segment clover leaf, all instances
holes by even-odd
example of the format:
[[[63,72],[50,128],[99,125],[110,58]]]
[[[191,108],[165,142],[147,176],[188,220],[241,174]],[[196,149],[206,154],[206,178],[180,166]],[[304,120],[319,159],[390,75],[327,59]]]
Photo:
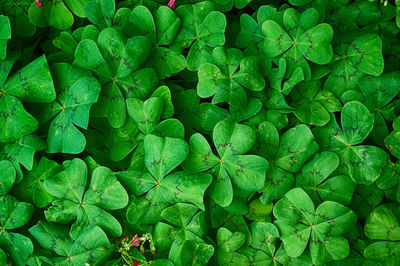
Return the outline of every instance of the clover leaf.
[[[389,116],[386,110],[391,108],[389,104],[393,99],[400,91],[399,87],[400,83],[400,72],[390,72],[377,77],[370,76],[360,79],[359,84],[361,91],[365,97],[365,100],[363,102],[368,109],[373,112],[375,117],[374,122],[374,127],[370,135],[373,140],[380,145],[384,144],[383,140],[388,134],[388,128],[386,124],[385,120],[391,120],[390,114]]]
[[[334,57],[330,65],[332,69],[324,85],[324,88],[332,92],[338,97],[342,97],[343,92],[348,90],[357,88],[359,79],[367,74],[368,75],[378,76],[383,72],[384,62],[383,64],[382,46],[382,42],[379,36],[375,34],[369,33],[360,36],[352,41],[350,45],[346,45],[345,48],[338,49],[334,55]]]
[[[333,116],[330,122],[323,127],[315,128],[313,132],[322,149],[336,152],[339,156],[341,160],[347,167],[349,176],[358,184],[372,184],[378,178],[381,173],[382,169],[386,163],[386,153],[376,146],[364,145],[360,145],[372,130],[374,121],[374,117],[362,103],[356,101],[352,101],[345,104],[342,110],[341,117],[342,130],[337,124],[336,120]]]
[[[345,204],[349,204],[356,186],[349,176],[343,175],[338,175],[328,178],[337,168],[339,165],[339,157],[333,152],[325,151],[319,154],[315,154],[312,159],[303,166],[301,173],[296,176],[296,185],[304,189],[316,204],[324,201],[329,200]]]
[[[0,73],[0,126],[3,130],[0,131],[0,142],[12,142],[17,140],[24,136],[34,132],[38,126],[38,121],[24,109],[22,102],[29,102],[44,103],[53,101],[56,97],[51,75],[47,61],[44,55],[38,58],[13,74],[7,79],[7,77],[14,63],[18,57],[15,54],[5,60],[0,61],[1,70]]]
[[[171,47],[175,40],[181,25],[181,19],[169,8],[165,6],[162,6],[158,8],[153,16],[148,8],[144,6],[138,6],[133,9],[129,20],[135,30],[135,34],[141,34],[146,36],[150,40],[151,58],[151,62],[159,78],[162,79],[170,77],[182,71],[185,67],[184,57],[181,53],[181,49],[175,49]]]
[[[161,214],[162,218],[169,223],[159,222],[155,225],[154,232],[154,239],[157,250],[161,252],[169,250],[169,259],[177,265],[186,265],[181,262],[189,260],[189,256],[183,253],[189,248],[193,246],[193,243],[184,245],[188,241],[192,241],[199,244],[203,244],[200,248],[206,251],[204,255],[199,254],[202,262],[206,263],[214,253],[214,249],[212,246],[205,244],[203,238],[207,230],[206,223],[206,217],[204,212],[198,212],[198,208],[194,205],[183,203],[178,203],[165,209]]]
[[[222,12],[227,12],[231,10],[234,6],[237,9],[242,9],[246,7],[252,0],[215,0],[213,2],[217,10],[221,11]]]
[[[208,174],[199,174],[195,175],[182,171],[171,172],[185,160],[189,151],[189,147],[185,141],[181,139],[165,137],[160,137],[150,134],[145,136],[144,141],[144,160],[147,170],[129,170],[118,174],[119,179],[129,192],[139,197],[133,200],[127,211],[127,218],[130,223],[146,224],[150,224],[161,220],[160,215],[165,208],[172,204],[180,202],[192,203],[200,209],[204,210],[203,196],[206,189],[211,183],[211,176]]]
[[[250,247],[243,247],[240,249],[240,253],[245,255],[249,258],[251,265],[255,264],[270,265],[285,264],[289,262],[289,258],[281,245],[277,250],[278,240],[280,236],[278,230],[275,225],[271,223],[259,222],[254,223],[250,224],[250,228],[252,235],[252,241]]]
[[[77,239],[74,240],[70,238],[68,227],[61,226],[56,224],[39,221],[38,223],[29,229],[29,231],[43,248],[52,252],[53,257],[48,258],[53,265],[81,265],[88,264],[93,265],[109,252],[106,248],[108,247],[110,243],[107,236],[101,228],[97,226],[91,228],[79,235]]]
[[[51,176],[53,176],[62,170],[61,166],[55,162],[46,158],[47,157],[42,157],[37,165],[35,162],[33,169],[23,178],[22,182],[18,184],[15,188],[16,195],[21,199],[29,202],[33,202],[36,207],[40,208],[44,208],[50,203],[52,199],[52,195],[48,193],[45,189],[44,185],[44,181]]]
[[[259,62],[261,73],[265,76],[269,73],[271,66],[271,59],[267,55],[264,49],[263,49],[266,36],[262,30],[262,23],[268,20],[272,20],[276,21],[280,24],[282,24],[283,16],[284,11],[278,11],[275,7],[268,5],[262,5],[257,11],[253,16],[253,17],[247,14],[242,14],[240,18],[240,23],[241,29],[238,35],[237,34],[236,45],[240,48],[245,48],[244,52],[247,55],[252,55],[256,56]]]
[[[273,68],[267,77],[270,82],[271,89],[266,92],[269,98],[266,104],[267,108],[279,110],[284,111],[292,111],[293,107],[289,106],[286,102],[285,96],[289,95],[294,87],[300,82],[304,79],[304,75],[303,71],[301,67],[297,67],[286,81],[283,82],[287,68],[287,62],[284,58],[280,58],[278,62],[278,68]]]
[[[8,231],[17,229],[25,225],[29,221],[33,214],[34,210],[33,206],[29,203],[24,202],[20,202],[10,195],[0,196],[0,222],[1,226],[0,237],[0,247],[7,251],[15,265],[20,266],[25,266],[29,256],[33,253],[33,245],[30,239],[27,237],[18,233],[10,232]]]
[[[29,9],[29,18],[36,26],[41,27],[51,26],[57,29],[62,30],[70,29],[74,22],[74,17],[66,5],[67,4],[71,3],[73,8],[73,5],[77,3],[82,3],[82,1],[72,0],[67,1],[59,0],[55,1],[43,0],[42,2],[43,6],[39,8],[34,2]]]
[[[225,37],[224,33],[227,24],[225,16],[222,12],[214,11],[214,6],[209,0],[192,5],[187,5],[179,6],[175,11],[177,15],[182,21],[182,28],[178,33],[175,41],[177,46],[183,48],[190,47],[186,60],[187,68],[191,71],[197,71],[202,63],[214,63],[212,48],[222,46],[225,42]]]
[[[267,173],[265,185],[262,190],[263,194],[260,200],[265,204],[281,197],[294,186],[294,178],[292,173],[298,172],[306,161],[312,157],[312,155],[318,151],[318,144],[314,141],[314,137],[309,128],[305,125],[298,125],[288,130],[279,137],[278,131],[272,123],[266,121],[261,124],[260,125],[257,132],[258,140],[258,144],[256,148],[256,153],[262,156],[270,161],[271,165]]]
[[[99,82],[94,78],[89,76],[78,78],[74,75],[73,71],[70,66],[65,64],[55,66],[57,72],[68,73],[66,77],[58,77],[68,79],[62,81],[55,79],[55,86],[64,89],[58,95],[56,100],[48,108],[48,118],[55,117],[50,125],[47,138],[49,154],[58,152],[75,154],[83,151],[86,145],[86,140],[82,132],[77,129],[76,126],[87,129],[89,121],[89,114],[91,106],[97,101],[101,88]]]
[[[42,150],[46,147],[45,142],[39,137],[35,135],[27,135],[18,140],[17,142],[4,145],[1,149],[0,145],[0,159],[5,159],[10,161],[13,165],[15,169],[17,174],[16,181],[18,184],[22,179],[23,175],[22,170],[20,165],[23,165],[27,170],[31,170],[33,166],[34,160],[34,156],[35,152]]]
[[[214,253],[214,249],[213,246],[203,243],[198,243],[194,241],[190,240],[187,240],[183,245],[180,260],[180,265],[206,265]],[[178,262],[177,265],[179,265]]]
[[[1,1],[0,6],[2,13],[10,18],[10,23],[12,30],[13,36],[28,37],[34,35],[36,31],[36,27],[34,23],[29,19],[28,15],[28,11],[31,5],[33,4],[31,0],[19,0],[18,2],[10,1]]]
[[[285,194],[285,196],[278,201],[274,207],[273,213],[276,218],[275,224],[278,228],[281,234],[281,238],[284,247],[287,253],[290,257],[298,257],[304,252],[310,239],[310,253],[313,264],[325,264],[333,260],[339,260],[347,257],[350,251],[348,241],[341,235],[352,229],[355,224],[357,217],[352,210],[338,203],[331,201],[326,201],[322,203],[315,209],[313,202],[306,192],[300,188],[294,188]]]
[[[16,171],[13,165],[10,161],[6,160],[2,160],[1,162],[0,160],[0,194],[2,195],[6,195],[11,189],[16,179]]]
[[[227,120],[238,123],[246,120],[252,117],[261,111],[262,107],[262,102],[258,99],[254,98],[250,98],[246,107],[239,109],[235,109],[232,105],[229,107],[229,111],[216,105],[209,103],[205,102],[200,104],[198,112],[199,112],[201,128],[207,131],[212,131],[217,123],[222,120]]]
[[[364,251],[365,257],[374,261],[390,264],[395,264],[396,259],[399,255],[400,245],[400,224],[398,219],[389,206],[382,205],[373,210],[373,211],[369,216],[364,227],[364,231],[366,236],[371,239],[382,240],[373,243],[366,247]]]
[[[293,113],[299,120],[305,123],[312,125],[322,126],[329,122],[330,118],[330,113],[341,111],[342,105],[332,92],[325,90],[321,90],[321,80],[312,80],[310,81],[302,82],[296,88],[291,95],[292,97],[290,104],[294,109]]]
[[[193,134],[190,140],[190,153],[183,165],[184,168],[192,172],[199,173],[211,169],[216,175],[216,181],[213,185],[210,196],[220,205],[224,207],[230,205],[233,199],[233,185],[245,191],[250,191],[254,192],[259,190],[263,187],[265,179],[265,174],[269,166],[268,162],[264,159],[255,155],[243,155],[253,146],[255,139],[255,133],[250,127],[243,125],[227,121],[221,121],[215,127],[212,134],[214,145],[217,150],[218,156],[214,155],[208,142],[200,133]]]
[[[237,252],[244,243],[246,238],[245,235],[239,232],[232,233],[231,231],[223,227],[218,229],[217,236],[217,242],[218,248],[216,254],[216,259],[219,265],[227,265],[231,264],[238,265],[250,265],[249,259],[244,255]]]
[[[153,68],[140,68],[150,54],[150,42],[145,36],[137,36],[130,38],[125,42],[123,36],[116,30],[112,28],[106,28],[99,33],[97,44],[94,40],[86,39],[80,41],[76,49],[74,65],[78,66],[91,72],[96,75],[102,86],[102,91],[99,98],[99,101],[93,108],[94,115],[98,117],[106,117],[113,128],[120,128],[126,121],[126,111],[125,98],[129,98],[133,97],[144,98],[148,97],[153,91],[158,83]]]
[[[91,22],[95,25],[100,29],[102,30],[108,27],[112,26],[113,19],[115,15],[115,1],[111,0],[84,0],[88,2],[86,4],[84,7],[84,13],[90,22]]]
[[[309,80],[311,76],[311,71],[309,66],[307,60],[320,65],[329,63],[333,55],[332,47],[330,43],[333,36],[333,31],[330,25],[325,23],[317,24],[319,16],[317,10],[313,8],[307,9],[301,14],[293,8],[289,8],[284,11],[283,20],[284,29],[280,24],[273,20],[267,20],[262,25],[262,30],[267,38],[264,44],[264,50],[267,55],[271,57],[275,57],[283,54],[283,58],[287,58],[288,64],[288,71],[287,75],[291,75],[298,65],[303,69],[305,80]]]
[[[9,18],[6,16],[0,15],[0,60],[4,60],[6,58],[7,42],[10,38],[11,40],[11,27]]]
[[[216,64],[207,63],[201,64],[198,70],[199,81],[197,87],[198,95],[202,98],[207,98],[213,96],[212,103],[215,104],[223,102],[229,103],[233,110],[239,110],[247,106],[247,95],[245,89],[246,88],[253,91],[261,91],[265,86],[265,81],[262,75],[259,73],[258,68],[255,63],[256,59],[255,57],[244,57],[242,52],[239,49],[233,48],[226,49],[221,47],[214,48],[212,55]]]
[[[122,234],[122,229],[120,223],[110,214],[107,211],[120,209],[125,207],[128,203],[128,196],[123,186],[120,184],[111,170],[105,167],[97,167],[93,172],[88,189],[85,191],[86,188],[88,171],[86,164],[81,160],[76,158],[71,161],[66,161],[63,163],[64,171],[45,179],[44,185],[47,192],[55,198],[52,202],[52,206],[45,212],[46,219],[51,222],[62,223],[74,222],[71,227],[70,234],[71,238],[76,239],[82,234],[95,226],[99,226],[105,231],[113,236],[118,236]]]

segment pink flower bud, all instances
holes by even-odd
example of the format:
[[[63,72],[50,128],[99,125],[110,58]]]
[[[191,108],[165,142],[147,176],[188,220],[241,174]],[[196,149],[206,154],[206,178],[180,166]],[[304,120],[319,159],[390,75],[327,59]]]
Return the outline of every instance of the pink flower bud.
[[[141,249],[140,252],[144,255],[145,254],[145,250],[143,249]]]
[[[36,4],[38,8],[42,7],[44,5],[39,1],[41,0],[36,0]]]
[[[140,263],[137,261],[132,262],[134,263],[134,266],[140,266]]]
[[[119,242],[119,238],[117,236],[115,239],[115,242]]]
[[[125,241],[128,237],[128,235],[125,235],[123,238]]]
[[[153,250],[155,256],[156,254],[157,256],[157,252],[156,249]]]
[[[176,8],[175,7],[175,0],[170,0],[167,5],[169,7],[172,9]]]

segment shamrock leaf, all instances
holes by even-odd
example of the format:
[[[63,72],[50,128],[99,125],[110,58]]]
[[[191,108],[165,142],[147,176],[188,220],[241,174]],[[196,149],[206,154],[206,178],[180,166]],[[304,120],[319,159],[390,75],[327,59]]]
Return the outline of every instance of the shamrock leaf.
[[[262,30],[267,38],[264,44],[264,50],[267,55],[271,57],[275,57],[283,54],[283,57],[288,59],[288,71],[286,75],[291,75],[298,65],[303,69],[305,80],[309,80],[311,76],[311,71],[307,61],[308,60],[314,63],[323,65],[329,63],[333,55],[332,48],[330,43],[333,36],[333,31],[330,25],[325,23],[317,24],[319,16],[317,10],[310,8],[306,10],[301,14],[294,9],[290,8],[285,10],[283,20],[284,28],[274,20],[267,20],[262,25]]]
[[[98,28],[102,30],[108,27],[112,27],[112,21],[115,14],[115,1],[111,0],[84,0],[88,2],[87,3],[84,7],[84,13],[88,20],[98,27]]]
[[[118,128],[125,124],[126,120],[126,109],[125,98],[137,97],[142,99],[148,97],[155,88],[157,81],[153,68],[140,68],[150,54],[150,44],[148,39],[143,36],[137,36],[130,38],[125,42],[123,37],[119,32],[112,28],[106,28],[99,33],[97,44],[94,40],[86,39],[80,41],[76,49],[74,65],[78,66],[91,72],[97,76],[103,88],[99,98],[99,101],[93,108],[94,115],[98,117],[106,117],[112,127]]]
[[[2,195],[6,195],[11,189],[16,179],[16,171],[13,165],[10,161],[6,160],[2,160],[1,162],[0,160],[0,194]]]
[[[42,150],[46,147],[45,143],[42,139],[35,135],[27,135],[20,139],[15,143],[6,144],[1,150],[0,159],[6,159],[10,161],[14,166],[17,172],[17,177],[16,182],[19,183],[22,179],[23,174],[21,169],[20,164],[24,166],[27,170],[31,170],[33,166],[35,152]]]
[[[66,227],[42,221],[39,221],[38,223],[29,229],[29,231],[43,248],[52,252],[53,257],[49,258],[53,265],[81,265],[88,264],[93,265],[97,261],[107,254],[108,250],[106,249],[110,244],[107,236],[101,228],[97,226],[91,228],[79,235],[75,241],[71,239],[68,233],[68,228]]]
[[[25,109],[21,101],[26,102],[34,102],[41,103],[50,102],[55,99],[55,92],[51,75],[47,61],[45,56],[41,56],[26,66],[16,72],[7,79],[7,77],[17,57],[13,56],[8,59],[0,61],[1,70],[0,75],[0,126],[3,130],[0,131],[0,142],[12,142],[17,140],[24,136],[33,132],[38,128],[38,123],[35,118],[30,115]]]
[[[267,173],[266,180],[264,187],[262,190],[263,194],[260,200],[265,204],[270,202],[283,196],[287,191],[293,187],[294,183],[293,173],[298,172],[302,166],[312,155],[318,151],[318,144],[314,141],[314,137],[309,128],[305,125],[298,125],[295,127],[288,130],[280,137],[278,131],[272,123],[268,122],[263,122],[259,127],[257,133],[259,141],[256,150],[257,154],[261,155],[270,161],[271,166]]]
[[[194,241],[190,240],[188,240],[183,243],[182,250],[180,260],[180,265],[206,265],[214,253],[214,249],[213,246],[203,243],[198,243]],[[179,265],[178,262],[177,265]]]
[[[177,8],[175,12],[182,21],[182,28],[178,33],[175,41],[177,46],[183,48],[190,47],[186,60],[187,68],[191,71],[197,71],[202,63],[214,63],[212,49],[224,45],[225,41],[225,37],[224,33],[227,24],[225,16],[222,12],[214,11],[213,3],[206,1],[191,5],[184,5]]]
[[[310,238],[310,251],[313,264],[325,264],[333,260],[339,260],[347,257],[350,251],[348,241],[341,235],[354,227],[357,217],[352,210],[338,203],[330,201],[326,201],[319,205],[316,211],[312,201],[305,191],[300,188],[294,188],[285,194],[285,196],[276,203],[273,212],[276,219],[275,224],[281,232],[281,239],[287,254],[291,257],[299,257],[305,250]]]
[[[382,42],[378,35],[370,33],[361,36],[353,40],[351,44],[347,46],[347,49],[343,49],[337,50],[331,63],[332,70],[323,87],[333,93],[340,98],[345,91],[357,88],[358,82],[365,74],[379,76],[382,72],[384,66],[382,52]]]
[[[93,172],[88,189],[85,192],[88,172],[85,162],[77,158],[71,161],[66,161],[62,164],[65,170],[53,176],[46,177],[44,184],[46,191],[55,198],[52,202],[52,206],[45,212],[46,219],[51,222],[64,223],[75,221],[71,227],[70,234],[71,238],[76,239],[82,234],[95,226],[99,226],[113,236],[118,236],[122,234],[122,229],[120,223],[110,214],[107,211],[120,209],[125,207],[128,203],[128,196],[125,190],[111,171],[105,167],[97,167]]]
[[[266,265],[276,265],[277,263],[284,264],[288,263],[289,258],[286,253],[281,246],[277,249],[277,241],[280,236],[278,230],[274,224],[261,222],[256,222],[249,225],[252,235],[252,241],[250,247],[243,247],[240,249],[240,253],[245,255],[249,258],[251,265],[255,264]]]
[[[135,34],[141,34],[147,36],[151,43],[149,47],[154,47],[151,53],[151,64],[154,68],[159,78],[162,79],[173,76],[185,68],[184,56],[180,53],[180,49],[174,49],[171,46],[174,42],[181,25],[181,19],[169,8],[165,6],[162,6],[157,9],[155,13],[154,18],[149,9],[144,6],[138,6],[133,9],[129,20],[133,25],[135,30]]]
[[[42,157],[38,165],[35,164],[32,170],[23,178],[22,182],[18,184],[15,188],[15,192],[18,197],[24,201],[33,202],[36,207],[40,208],[44,208],[50,203],[52,199],[52,195],[48,193],[45,189],[44,185],[44,181],[51,176],[53,176],[62,170],[61,166],[55,162],[46,158],[47,157]]]
[[[223,227],[218,229],[217,236],[217,243],[218,247],[216,255],[216,259],[219,265],[231,265],[229,264],[238,265],[250,265],[249,259],[244,255],[237,252],[244,243],[246,238],[244,234],[237,232],[233,233],[227,229]]]
[[[74,78],[70,77],[66,85],[56,82],[56,87],[62,87],[63,85],[66,87],[64,93],[58,95],[57,99],[49,107],[49,117],[56,116],[50,125],[47,139],[48,143],[48,153],[55,153],[60,152],[65,153],[71,153],[75,154],[83,151],[86,145],[86,140],[84,136],[75,126],[78,126],[87,130],[89,119],[89,115],[90,109],[93,103],[97,102],[98,96],[101,90],[99,82],[94,77],[83,77],[75,81]],[[71,73],[68,65],[58,65],[56,71],[66,70],[67,73]]]
[[[133,200],[127,211],[127,218],[130,223],[146,224],[150,224],[161,220],[160,215],[165,208],[174,203],[183,202],[192,203],[199,208],[204,210],[203,195],[206,189],[211,184],[211,176],[208,174],[200,174],[194,175],[183,171],[179,171],[169,174],[173,170],[183,162],[187,156],[189,149],[187,144],[184,140],[166,137],[159,137],[149,134],[144,139],[144,160],[147,170],[129,170],[118,174],[118,177],[127,189],[129,193],[135,194],[138,198]]]
[[[246,7],[252,0],[215,0],[213,2],[217,10],[221,11],[222,12],[226,12],[230,11],[233,7],[233,6],[237,9],[242,9]]]
[[[270,82],[271,90],[268,90],[267,93],[269,97],[267,104],[268,108],[280,110],[285,111],[291,111],[294,109],[286,103],[285,96],[289,95],[293,88],[300,82],[304,80],[304,76],[303,71],[301,67],[297,67],[293,72],[291,76],[284,83],[283,81],[287,68],[287,61],[283,58],[279,58],[278,68],[273,68],[268,75],[268,79]]]
[[[9,232],[9,230],[15,230],[25,225],[29,221],[32,216],[34,209],[32,205],[28,203],[18,201],[12,196],[6,195],[0,197],[0,223],[2,229],[0,233],[0,247],[7,251],[15,265],[20,266],[26,265],[28,258],[33,252],[33,245],[30,239],[27,237],[18,233]]]
[[[364,105],[368,108],[370,112],[374,112],[375,119],[374,120],[374,127],[370,135],[373,140],[381,145],[383,144],[383,140],[389,134],[388,129],[385,122],[385,119],[389,119],[385,114],[385,108],[389,108],[388,104],[392,101],[392,100],[400,91],[400,72],[393,72],[387,73],[377,77],[368,76],[361,79],[359,83],[360,88],[365,97]]]
[[[365,248],[364,253],[365,257],[374,260],[374,261],[390,263],[390,259],[394,264],[397,257],[399,256],[400,244],[400,224],[398,219],[391,209],[386,206],[382,205],[373,210],[373,211],[369,216],[366,222],[364,230],[366,236],[371,239],[382,240],[384,241],[378,241],[371,244]]]
[[[347,166],[349,175],[355,183],[366,184],[372,184],[378,178],[381,173],[382,169],[386,163],[386,153],[376,146],[360,145],[372,130],[374,121],[374,117],[362,103],[356,101],[352,101],[345,104],[342,110],[341,117],[341,121],[342,129],[339,128],[334,117],[332,117],[330,122],[323,127],[315,128],[313,132],[317,140],[323,149],[336,152],[339,156],[342,162]]]
[[[29,9],[28,14],[29,14],[29,18],[36,26],[40,27],[44,27],[51,26],[57,29],[62,30],[70,29],[74,22],[74,18],[72,14],[65,4],[63,0],[52,1],[48,0],[44,0],[40,2],[44,5],[39,8],[34,2]],[[75,0],[69,1],[67,0],[66,3],[81,2]]]
[[[10,23],[12,31],[13,36],[24,37],[28,37],[34,35],[36,31],[36,27],[34,23],[29,19],[28,14],[28,10],[32,4],[33,4],[31,0],[19,0],[18,2],[10,1],[3,1],[0,4],[0,8],[2,11],[2,13],[10,18]]]
[[[292,97],[291,105],[293,106],[295,115],[299,120],[310,125],[323,126],[330,121],[330,113],[336,112],[341,110],[342,106],[338,99],[336,98],[334,94],[329,91],[325,90],[321,90],[321,80],[311,80],[299,84],[291,95]]]
[[[303,166],[301,174],[296,175],[296,185],[304,189],[310,196],[315,203],[320,203],[324,201],[329,200],[345,204],[349,204],[356,186],[349,176],[343,175],[339,175],[328,178],[337,168],[339,165],[339,157],[333,152],[325,151],[319,154],[315,154],[309,162]]]
[[[4,60],[6,58],[7,42],[10,38],[11,40],[11,27],[9,18],[6,16],[0,15],[0,60]]]
[[[213,57],[216,64],[205,63],[199,66],[198,73],[199,81],[197,87],[198,95],[202,98],[207,98],[213,96],[212,103],[215,104],[223,102],[229,103],[233,110],[239,110],[247,105],[247,96],[245,88],[255,91],[261,91],[265,86],[265,82],[263,77],[259,72],[255,64],[256,57],[244,57],[241,51],[235,48],[226,49],[221,47],[218,47],[213,49]],[[240,67],[239,71],[236,70]]]
[[[183,203],[178,203],[165,209],[161,214],[162,218],[169,223],[159,222],[157,223],[154,229],[154,240],[158,252],[169,251],[169,259],[177,265],[184,265],[181,260],[190,260],[189,256],[183,253],[195,243],[199,244],[203,243],[202,249],[207,253],[201,257],[205,264],[214,252],[214,248],[212,246],[206,245],[202,239],[206,232],[206,217],[204,212],[197,212],[198,208],[194,205]],[[188,241],[193,241],[193,243],[184,245]]]
[[[245,54],[249,55],[253,55],[257,57],[261,69],[261,73],[265,76],[269,73],[271,66],[271,59],[267,55],[263,48],[266,36],[262,30],[262,25],[265,21],[270,20],[279,21],[280,24],[282,24],[283,16],[284,11],[277,11],[275,7],[268,5],[262,5],[258,10],[254,16],[254,18],[247,14],[242,14],[240,18],[240,22],[241,30],[237,36],[236,43],[237,47],[241,48],[245,48]]]
[[[238,123],[246,120],[250,118],[259,113],[262,108],[262,102],[258,99],[254,98],[250,98],[248,102],[247,106],[241,109],[237,109],[231,105],[229,107],[229,111],[216,105],[209,103],[205,102],[200,104],[198,112],[200,113],[200,122],[202,128],[208,131],[212,131],[217,123],[222,120],[226,120]]]
[[[253,146],[255,139],[255,133],[251,128],[247,126],[226,121],[221,121],[215,127],[212,134],[214,145],[217,150],[218,156],[214,155],[206,139],[199,133],[192,135],[190,142],[190,153],[183,165],[184,168],[192,172],[199,173],[211,169],[216,174],[217,179],[212,188],[211,193],[211,197],[220,205],[225,207],[231,204],[233,197],[233,185],[245,191],[258,191],[263,187],[265,179],[265,174],[268,169],[269,165],[267,161],[259,156],[251,155],[243,155]]]

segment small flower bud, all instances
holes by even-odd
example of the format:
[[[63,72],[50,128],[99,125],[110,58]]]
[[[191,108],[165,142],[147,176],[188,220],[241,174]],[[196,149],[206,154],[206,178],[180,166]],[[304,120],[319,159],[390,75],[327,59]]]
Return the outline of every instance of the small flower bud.
[[[169,7],[172,9],[176,8],[175,7],[175,0],[170,0],[167,5]]]
[[[41,0],[36,0],[36,4],[38,8],[42,7],[44,5],[39,1]]]

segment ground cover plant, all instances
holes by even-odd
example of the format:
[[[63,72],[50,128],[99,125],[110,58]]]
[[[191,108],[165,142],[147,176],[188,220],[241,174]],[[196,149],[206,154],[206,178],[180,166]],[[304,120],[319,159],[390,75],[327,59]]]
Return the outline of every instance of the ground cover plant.
[[[0,5],[0,265],[108,265],[177,265],[399,265],[400,255],[400,1],[348,0],[207,0],[1,0]]]

